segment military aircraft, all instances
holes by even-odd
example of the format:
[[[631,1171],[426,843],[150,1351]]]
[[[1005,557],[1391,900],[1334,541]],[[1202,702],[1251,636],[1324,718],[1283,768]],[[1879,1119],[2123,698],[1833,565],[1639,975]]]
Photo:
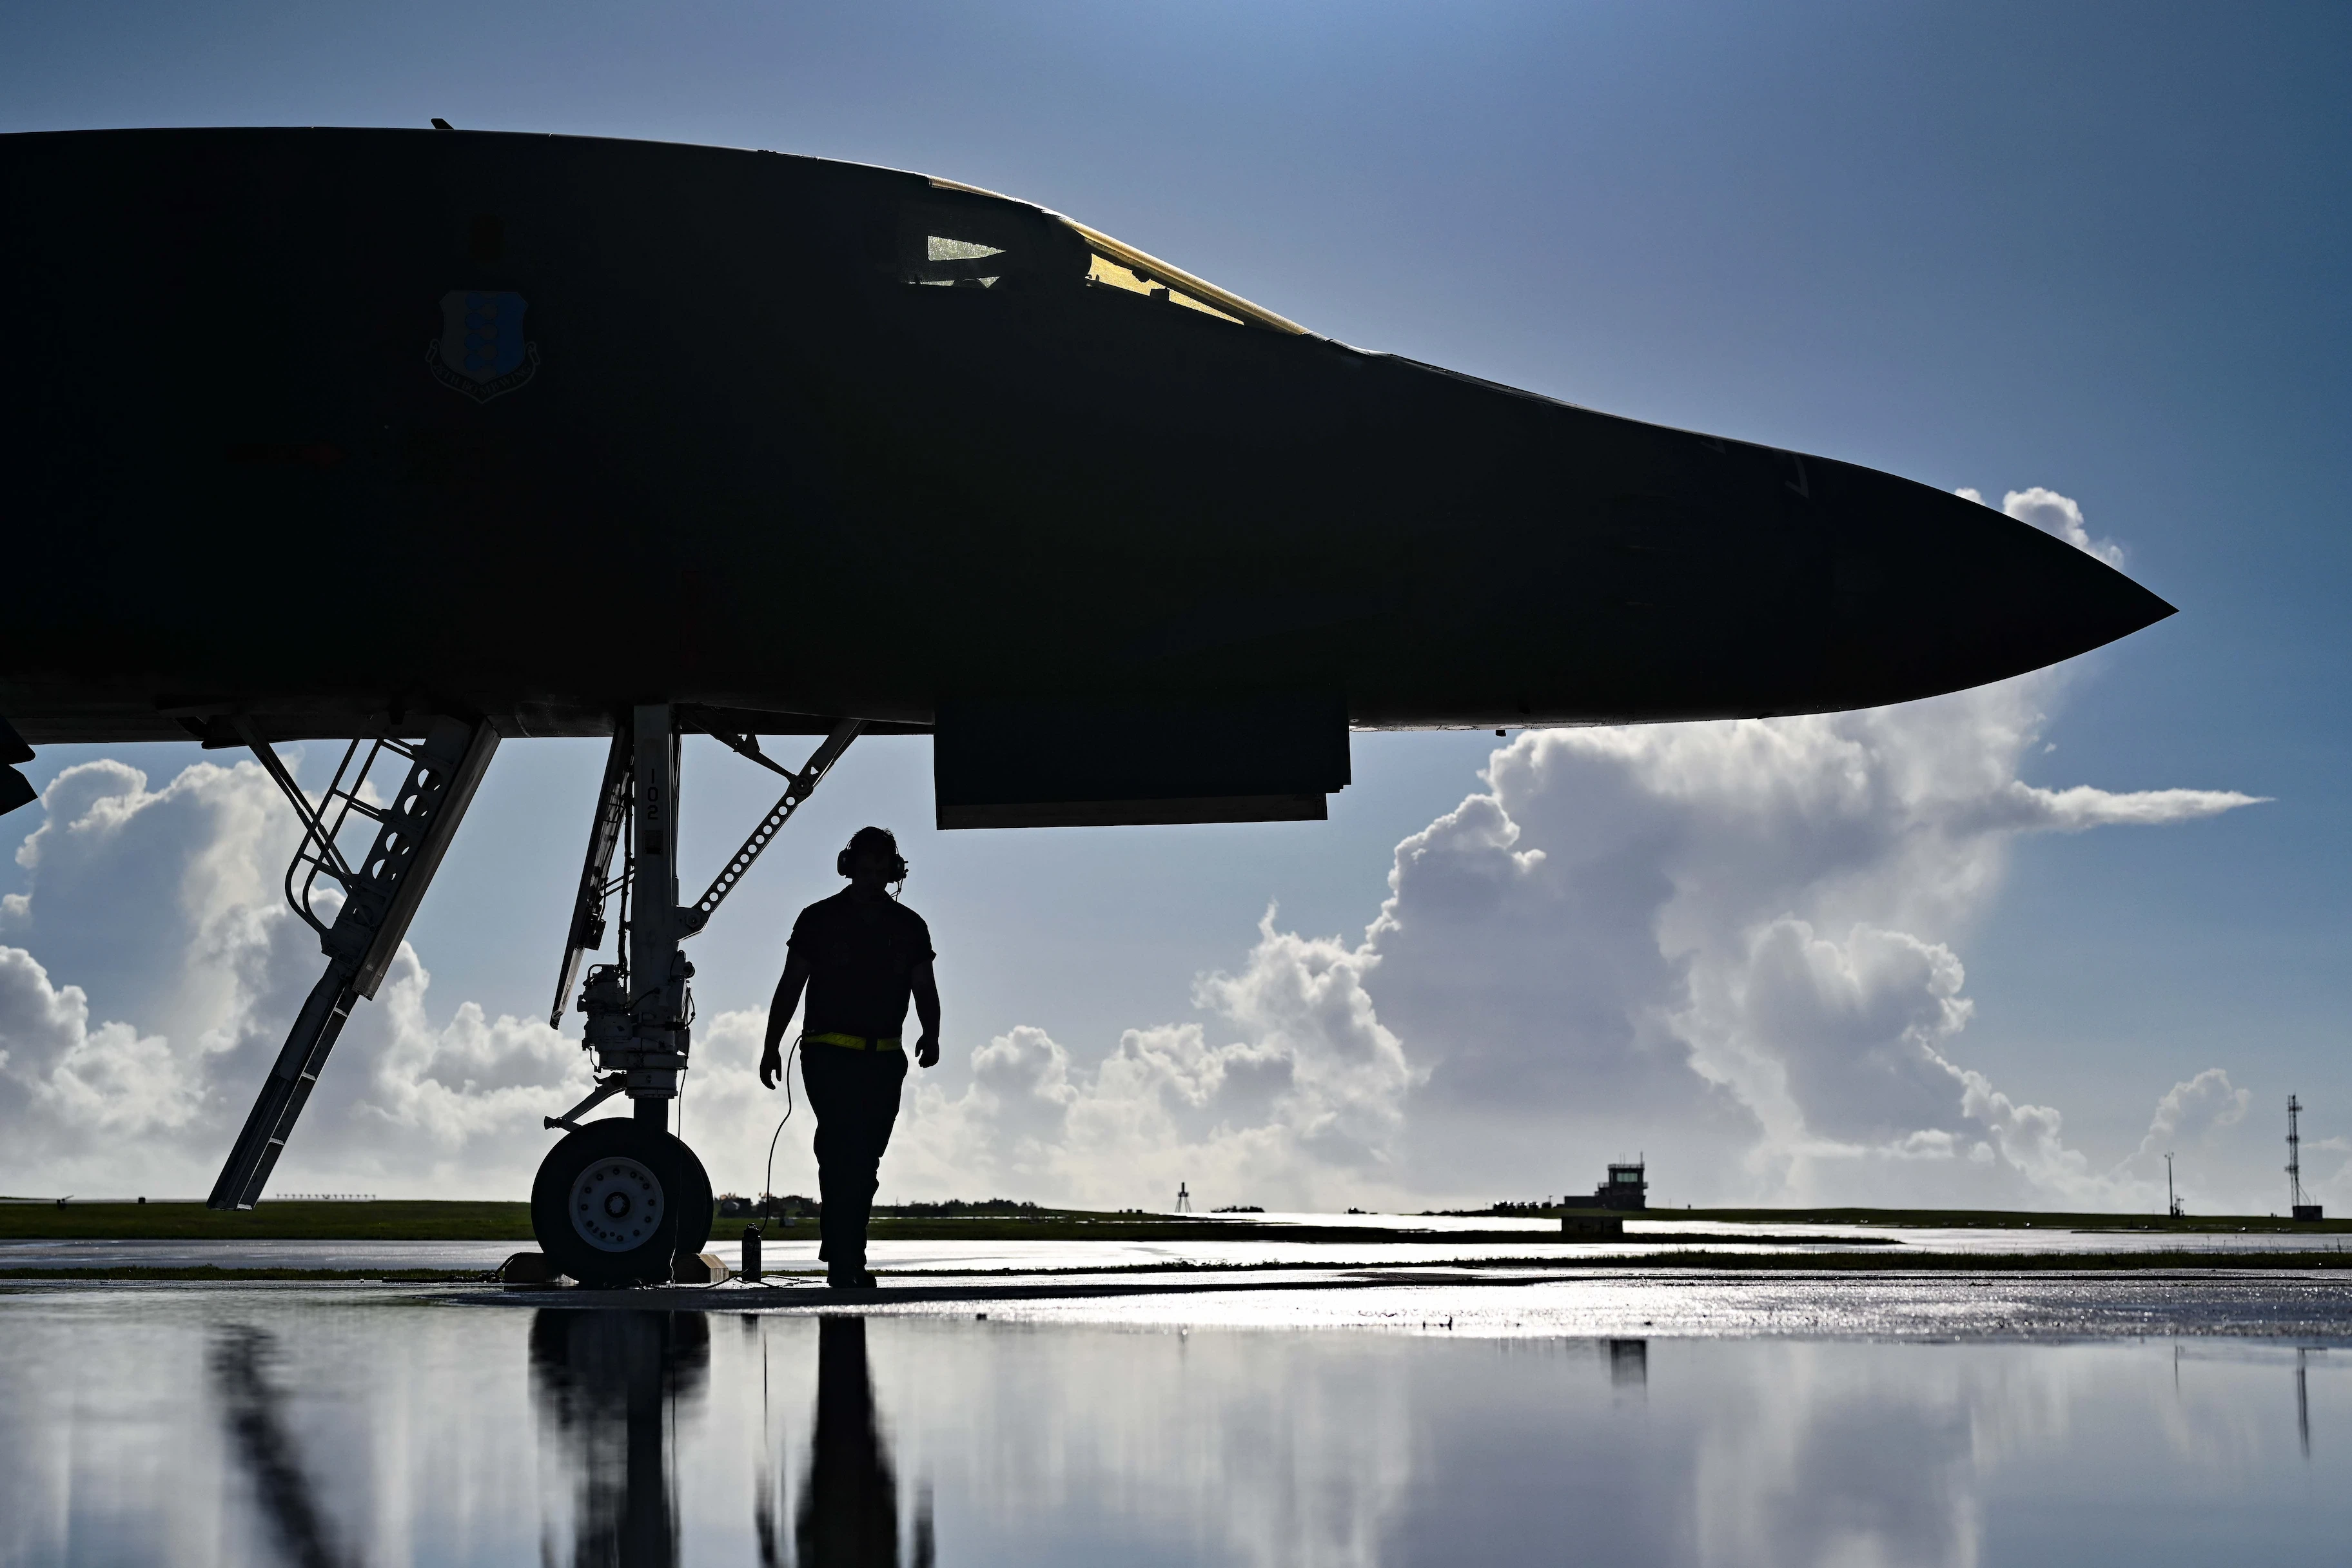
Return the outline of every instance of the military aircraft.
[[[656,1279],[708,1237],[709,1182],[665,1119],[690,1047],[690,939],[857,733],[929,733],[942,828],[1318,819],[1349,778],[1349,734],[1363,729],[1615,723],[1804,713],[1899,702],[2015,675],[2101,646],[2173,612],[2090,554],[1963,498],[1845,462],[1619,418],[1327,337],[1060,214],[942,178],[764,152],[586,138],[436,131],[265,129],[38,133],[0,137],[13,372],[0,393],[13,577],[0,626],[0,741],[20,763],[36,744],[186,738],[254,752],[305,826],[287,889],[329,960],[213,1193],[215,1207],[255,1204],[350,1007],[373,994],[498,743],[520,737],[612,737],[556,994],[558,1025],[617,898],[624,941],[576,991],[598,1077],[539,1173],[533,1219],[548,1255],[581,1280]],[[698,900],[684,902],[675,854],[680,735],[707,733],[785,777],[783,796]],[[348,742],[331,785],[306,795],[273,749],[294,739]],[[824,736],[797,769],[769,757],[761,737]],[[635,1117],[579,1120],[625,1092]],[[0,805],[33,795],[12,768]]]

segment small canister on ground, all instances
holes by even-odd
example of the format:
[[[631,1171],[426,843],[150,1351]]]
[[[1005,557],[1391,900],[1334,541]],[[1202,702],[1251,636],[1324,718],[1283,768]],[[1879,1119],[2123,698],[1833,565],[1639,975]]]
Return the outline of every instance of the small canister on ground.
[[[761,1279],[761,1230],[755,1225],[744,1226],[741,1240],[741,1254],[739,1276],[746,1283],[758,1284]]]

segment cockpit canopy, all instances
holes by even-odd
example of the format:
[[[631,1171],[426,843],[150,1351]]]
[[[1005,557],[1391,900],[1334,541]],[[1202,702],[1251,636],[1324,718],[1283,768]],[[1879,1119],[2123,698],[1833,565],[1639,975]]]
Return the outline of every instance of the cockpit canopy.
[[[1020,277],[1118,291],[1142,304],[1171,306],[1235,326],[1304,336],[1306,328],[1066,216],[964,185],[933,178],[933,188],[986,199],[910,203],[903,211],[898,242],[900,277],[908,286],[991,289]]]

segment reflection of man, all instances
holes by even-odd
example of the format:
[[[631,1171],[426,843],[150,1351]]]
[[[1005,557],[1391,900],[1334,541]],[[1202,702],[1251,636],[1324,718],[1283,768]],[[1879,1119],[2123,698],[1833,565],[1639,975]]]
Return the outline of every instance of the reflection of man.
[[[891,833],[869,826],[859,830],[836,859],[836,870],[852,883],[844,892],[804,908],[793,929],[786,964],[772,1000],[760,1070],[762,1085],[772,1089],[783,1073],[781,1041],[806,988],[807,1009],[800,1042],[803,1080],[817,1124],[814,1146],[819,1166],[822,1245],[830,1286],[838,1289],[868,1289],[873,1281],[865,1266],[867,1222],[881,1159],[892,1131],[906,1069],[901,1030],[910,997],[922,1025],[917,1059],[927,1068],[938,1062],[940,1010],[927,924],[886,891],[908,873]]]
[[[898,1494],[889,1456],[877,1421],[866,1354],[865,1320],[827,1315],[818,1321],[819,1361],[814,1431],[796,1532],[799,1563],[805,1568],[897,1568]],[[919,1502],[914,1560],[919,1568],[930,1568],[929,1506]]]

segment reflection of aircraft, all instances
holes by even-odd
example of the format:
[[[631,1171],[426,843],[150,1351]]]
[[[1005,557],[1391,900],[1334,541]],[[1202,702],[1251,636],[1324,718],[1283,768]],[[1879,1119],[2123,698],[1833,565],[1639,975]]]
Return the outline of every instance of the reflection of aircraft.
[[[336,1545],[329,1519],[301,1463],[285,1410],[286,1396],[267,1375],[275,1341],[266,1331],[240,1324],[224,1330],[209,1358],[214,1384],[234,1450],[251,1478],[255,1497],[283,1557],[303,1568],[333,1568],[348,1560]]]
[[[530,1333],[531,1381],[545,1422],[561,1445],[575,1482],[573,1564],[623,1563],[655,1568],[677,1561],[677,1519],[668,1479],[675,1457],[669,1449],[674,1402],[698,1394],[709,1371],[709,1328],[701,1312],[545,1309],[535,1313]]]
[[[943,827],[1317,818],[1348,780],[1349,728],[1524,725],[1786,714],[1894,702],[2025,671],[2100,645],[2170,613],[2131,581],[2027,525],[1924,486],[1854,466],[1613,417],[1334,342],[1053,212],[921,175],[765,153],[545,136],[339,131],[122,132],[0,136],[13,374],[0,390],[16,589],[0,618],[0,711],[30,743],[191,737],[253,748],[309,829],[289,880],[331,958],[212,1196],[248,1206],[261,1191],[345,1015],[373,992],[500,737],[609,734],[613,740],[558,990],[599,946],[612,894],[627,934],[580,992],[598,1094],[563,1124],[534,1198],[542,1244],[579,1278],[658,1276],[708,1235],[699,1163],[661,1129],[688,1046],[690,967],[679,947],[708,918],[843,747],[859,731],[932,735],[937,811]],[[774,768],[755,737],[828,737],[706,894],[681,900],[674,855],[679,734],[702,731]],[[321,802],[295,789],[273,743],[363,738]],[[635,1097],[641,1121],[574,1123],[612,1093]]]

